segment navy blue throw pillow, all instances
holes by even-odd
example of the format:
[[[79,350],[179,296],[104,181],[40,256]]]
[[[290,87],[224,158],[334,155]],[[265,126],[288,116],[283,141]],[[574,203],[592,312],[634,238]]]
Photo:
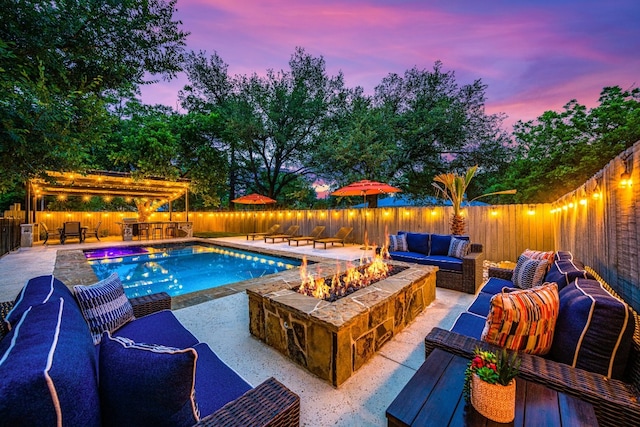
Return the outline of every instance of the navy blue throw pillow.
[[[553,344],[550,353],[550,359],[611,378],[622,379],[627,363],[633,340],[632,339],[635,327],[634,317],[627,305],[607,292],[597,280],[576,279],[560,291],[560,309],[555,328]]]
[[[452,237],[451,235],[445,235],[431,234],[431,246],[430,255],[443,255],[447,256],[448,255]]]
[[[429,255],[429,234],[421,233],[406,233],[406,239],[409,252],[414,252]]]
[[[60,296],[27,308],[9,333],[0,343],[0,424],[10,426],[62,425],[67,426],[100,426],[100,406],[98,391],[96,351],[88,328],[78,307]]]
[[[559,290],[561,290],[570,283],[577,278],[590,279],[596,279],[585,270],[583,264],[576,260],[570,260],[559,260],[555,261],[547,273],[544,279],[545,282],[556,282]]]
[[[99,362],[99,381],[100,400],[103,426],[191,426],[199,421],[199,413],[195,398],[195,376],[197,353],[193,348],[179,349],[163,346],[142,344],[123,337],[113,337],[106,331],[101,340]]]

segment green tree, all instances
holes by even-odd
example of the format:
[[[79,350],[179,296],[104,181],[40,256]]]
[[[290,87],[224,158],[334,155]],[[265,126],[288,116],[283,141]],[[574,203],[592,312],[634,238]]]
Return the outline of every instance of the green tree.
[[[551,202],[582,184],[608,163],[611,159],[640,139],[640,90],[636,88],[625,91],[617,87],[605,87],[601,93],[598,106],[589,110],[575,100],[568,102],[560,112],[547,111],[535,120],[515,123],[514,134],[517,144],[515,160],[510,164],[502,178],[504,185],[518,189],[517,202],[528,203]]]
[[[44,2],[33,0],[4,0],[2,4],[3,18],[0,22],[0,138],[2,145],[0,152],[0,189],[10,188],[30,177],[41,175],[44,170],[80,170],[92,166],[92,150],[103,141],[103,136],[110,125],[105,105],[105,96],[132,95],[144,81],[145,75],[172,77],[180,70],[186,33],[179,29],[180,22],[173,19],[176,0],[109,0],[103,1],[61,0]]]
[[[251,188],[260,193],[277,199],[286,187],[300,177],[312,174],[312,169],[308,166],[321,128],[333,105],[343,91],[342,75],[331,77],[326,74],[324,58],[313,57],[298,47],[289,62],[290,69],[278,71],[268,70],[265,76],[227,76],[227,66],[216,55],[208,62],[203,53],[191,55],[187,62],[187,71],[191,84],[182,92],[183,106],[193,111],[202,109],[219,111],[225,123],[225,140],[234,154],[230,161],[231,169],[237,172],[237,187]]]

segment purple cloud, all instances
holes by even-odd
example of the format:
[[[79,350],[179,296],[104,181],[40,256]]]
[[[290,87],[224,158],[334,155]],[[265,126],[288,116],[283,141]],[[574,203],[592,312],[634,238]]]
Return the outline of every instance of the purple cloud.
[[[178,17],[191,34],[186,42],[191,50],[217,51],[228,64],[231,74],[262,74],[268,69],[286,69],[288,61],[296,46],[301,46],[311,54],[324,56],[330,75],[343,71],[347,86],[362,86],[368,94],[389,73],[402,73],[413,66],[430,70],[436,60],[442,60],[445,70],[454,70],[459,84],[466,84],[480,78],[487,86],[487,112],[508,114],[507,127],[518,120],[534,119],[547,110],[557,110],[573,98],[590,107],[597,105],[598,95],[604,86],[618,85],[624,88],[636,85],[640,68],[640,2],[633,0],[598,1],[594,0],[506,1],[479,2],[472,0],[453,2],[438,2],[379,0],[375,1],[275,0],[256,2],[241,0],[178,0]],[[143,102],[176,106],[177,91],[188,82],[182,77],[170,82],[162,82],[143,88]]]

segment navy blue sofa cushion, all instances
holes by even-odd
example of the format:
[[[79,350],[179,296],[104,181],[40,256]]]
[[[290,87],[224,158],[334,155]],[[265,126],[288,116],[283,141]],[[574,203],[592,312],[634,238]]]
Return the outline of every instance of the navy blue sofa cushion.
[[[227,365],[219,359],[217,355],[204,343],[200,343],[194,347],[198,355],[198,361],[196,369],[196,397],[200,411],[201,417],[205,417],[216,411],[227,403],[236,399],[252,388],[249,384]]]
[[[604,289],[597,280],[578,278],[560,291],[560,309],[555,331],[555,338],[550,353],[550,359],[612,378],[622,379],[627,364],[635,325],[634,317],[627,306]]]
[[[462,271],[462,260],[457,258],[445,256],[430,256],[415,252],[403,252],[389,252],[390,257],[394,260],[398,261],[415,263],[425,265],[429,265],[438,266],[441,270],[456,271]]]
[[[20,292],[16,299],[14,306],[11,311],[7,314],[5,321],[9,324],[9,329],[21,318],[23,313],[30,307],[36,305],[46,303],[47,301],[61,297],[66,300],[71,300],[75,305],[75,299],[71,291],[59,280],[50,275],[46,275],[30,279]]]
[[[76,426],[100,426],[100,406],[98,390],[96,350],[88,327],[77,305],[60,296],[49,299],[45,304],[37,304],[27,308],[9,333],[0,343],[0,424],[15,426],[55,425]]]
[[[125,337],[139,343],[155,344],[178,348],[186,348],[195,346],[198,342],[191,332],[183,326],[170,310],[162,310],[137,319],[126,324],[116,331],[113,335]]]
[[[501,292],[504,287],[512,288],[514,287],[513,282],[508,280],[495,277],[491,277],[486,283],[480,290],[482,292],[492,294],[496,294]]]
[[[199,419],[195,390],[196,361],[199,357],[193,348],[180,349],[136,343],[124,337],[112,337],[106,331],[100,342],[99,373],[99,383],[100,399],[103,426],[185,426],[193,426]]]
[[[451,243],[452,235],[447,235],[431,234],[431,242],[430,255],[448,255],[449,249]]]
[[[496,294],[492,294],[483,292],[479,292],[474,300],[467,310],[468,312],[482,316],[487,317],[489,313],[491,305],[491,299]]]
[[[484,328],[486,324],[486,318],[469,312],[465,312],[460,314],[451,330],[462,335],[475,338],[480,340]]]
[[[430,235],[425,233],[413,233],[409,232],[399,231],[398,235],[405,234],[409,253],[410,252],[414,252],[426,255],[429,255],[430,241]]]
[[[595,279],[592,275],[585,271],[584,266],[582,263],[576,260],[564,259],[566,260],[556,260],[545,275],[544,281],[549,282],[554,282],[558,284],[558,289],[561,290],[570,283],[577,278],[590,279]]]

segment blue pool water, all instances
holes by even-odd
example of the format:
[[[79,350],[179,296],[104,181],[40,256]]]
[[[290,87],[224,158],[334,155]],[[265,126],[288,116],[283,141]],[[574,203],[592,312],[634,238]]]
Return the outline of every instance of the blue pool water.
[[[125,292],[129,298],[165,291],[172,297],[276,273],[299,266],[301,262],[295,259],[277,257],[246,251],[195,242],[194,243],[120,247],[84,251],[86,258],[99,279],[104,279],[116,271],[125,287]]]

